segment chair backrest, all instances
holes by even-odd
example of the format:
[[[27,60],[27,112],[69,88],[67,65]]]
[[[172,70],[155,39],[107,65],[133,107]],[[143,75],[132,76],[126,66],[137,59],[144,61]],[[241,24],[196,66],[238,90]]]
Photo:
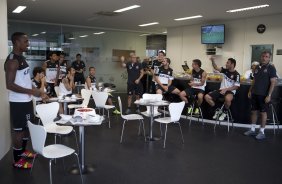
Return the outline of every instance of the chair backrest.
[[[96,107],[102,107],[102,109],[105,105],[108,98],[108,94],[107,92],[93,91],[92,92],[92,96],[94,100]]]
[[[162,94],[152,94],[144,93],[142,97],[144,100],[156,100],[161,101],[163,98]],[[154,114],[158,113],[158,107],[156,106],[154,106]],[[147,113],[150,114],[150,108],[151,107],[147,106],[146,105]]]
[[[32,98],[33,104],[33,112],[35,116],[39,116],[38,115],[36,111],[36,105],[37,103],[35,98]]]
[[[43,125],[43,126],[47,126],[49,124],[54,123],[53,121],[57,116],[57,114],[59,110],[59,103],[57,102],[51,102],[53,103],[44,104],[40,104],[36,106],[36,111],[38,114],[40,118]]]
[[[43,150],[45,143],[47,134],[45,129],[44,127],[40,125],[36,125],[28,121],[28,126],[32,143],[33,150],[38,153],[42,155],[43,154]]]
[[[81,95],[83,99],[82,105],[85,107],[87,107],[89,103],[89,102],[92,92],[91,90],[83,89],[81,91]]]
[[[171,120],[172,122],[176,122],[179,121],[181,115],[185,105],[185,103],[183,100],[182,102],[174,103],[170,103],[169,105],[169,109]]]
[[[55,86],[54,89],[57,96],[57,98],[60,94],[59,93],[59,86]]]

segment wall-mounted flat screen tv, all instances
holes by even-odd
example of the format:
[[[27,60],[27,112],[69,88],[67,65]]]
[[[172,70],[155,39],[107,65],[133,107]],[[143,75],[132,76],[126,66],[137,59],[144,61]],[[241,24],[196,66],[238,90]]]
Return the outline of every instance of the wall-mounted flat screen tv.
[[[219,24],[221,25],[206,25],[201,27],[201,40],[202,44],[224,44],[225,40],[225,25],[223,24]]]

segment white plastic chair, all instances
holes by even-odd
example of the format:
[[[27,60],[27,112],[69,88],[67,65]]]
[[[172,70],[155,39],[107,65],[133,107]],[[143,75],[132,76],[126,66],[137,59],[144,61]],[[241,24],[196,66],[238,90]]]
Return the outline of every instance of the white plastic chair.
[[[165,134],[163,147],[165,148],[166,139],[167,129],[167,125],[170,123],[178,123],[180,130],[181,135],[183,144],[184,144],[184,140],[180,123],[179,122],[180,117],[184,107],[185,103],[183,100],[182,102],[176,103],[170,103],[169,105],[169,109],[170,117],[166,117],[160,118],[155,119],[155,121],[160,123],[162,124],[166,124]]]
[[[57,96],[57,98],[60,94],[59,93],[59,86],[55,86],[54,89]]]
[[[83,108],[88,106],[91,95],[91,90],[83,89],[81,91],[81,96],[83,99],[82,103],[80,104],[69,104],[68,106],[69,111],[70,109]]]
[[[32,98],[33,104],[33,111],[34,115],[38,120],[38,124],[40,124],[40,118],[36,111],[36,108],[37,102],[35,98]]]
[[[82,184],[84,182],[83,181],[81,169],[78,156],[74,149],[73,149],[61,144],[53,144],[46,146],[45,145],[46,138],[47,134],[46,129],[42,126],[33,124],[29,121],[28,120],[28,125],[32,143],[32,146],[35,152],[37,153],[33,159],[31,171],[32,173],[32,171],[37,154],[39,154],[48,159],[49,159],[49,170],[50,184],[52,184],[52,160],[54,160],[58,158],[61,158],[74,154],[76,155],[77,161],[79,168],[81,180]]]
[[[99,109],[99,113],[100,115],[100,110],[102,107],[103,111],[103,116],[104,114],[104,109],[108,110],[107,111],[107,113],[109,124],[108,123],[109,128],[111,127],[110,122],[109,110],[115,108],[115,106],[113,105],[106,105],[107,100],[109,95],[107,92],[93,91],[92,92],[92,96],[94,100],[96,107],[97,108]]]
[[[144,123],[143,119],[144,119],[141,115],[137,114],[135,114],[123,115],[122,106],[121,100],[119,96],[118,98],[119,106],[121,114],[122,119],[124,120],[121,134],[120,143],[122,143],[123,134],[124,130],[125,122],[128,121],[138,120],[141,125],[142,123],[143,127],[143,132],[145,140],[146,143],[146,139],[145,130]],[[140,125],[139,126],[140,128]]]
[[[57,116],[57,115],[59,108],[59,103],[57,102],[51,102],[53,103],[44,104],[40,104],[36,106],[36,111],[38,114],[44,127],[45,128],[47,133],[50,133],[55,134],[55,145],[56,143],[56,136],[59,135],[66,135],[72,132],[74,133],[77,146],[78,149],[78,144],[75,130],[74,129],[72,126],[58,126],[54,121],[54,120]]]

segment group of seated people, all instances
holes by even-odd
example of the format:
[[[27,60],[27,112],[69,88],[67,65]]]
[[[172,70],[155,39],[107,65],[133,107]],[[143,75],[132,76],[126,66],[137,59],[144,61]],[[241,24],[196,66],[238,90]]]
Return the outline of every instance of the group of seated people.
[[[153,75],[154,86],[156,94],[175,94],[179,96],[181,100],[185,101],[188,105],[190,99],[196,100],[196,108],[194,108],[195,114],[199,113],[198,107],[200,107],[204,99],[211,107],[215,107],[215,101],[219,98],[224,98],[224,106],[223,110],[215,112],[214,118],[219,117],[219,120],[223,120],[226,116],[226,110],[228,110],[231,105],[231,102],[236,92],[240,85],[240,75],[235,69],[236,64],[236,60],[232,58],[229,58],[226,63],[226,68],[219,67],[215,64],[214,57],[211,57],[212,67],[219,72],[222,73],[223,77],[220,88],[205,95],[205,90],[207,74],[201,67],[201,61],[198,59],[194,59],[192,62],[192,72],[191,77],[188,84],[189,86],[188,88],[182,91],[172,85],[173,77],[173,71],[170,67],[171,60],[167,56],[166,58],[161,50],[158,55],[158,59],[152,62],[151,71]],[[131,96],[135,93],[137,99],[139,99],[141,94],[140,90],[138,86],[139,81],[143,74],[143,70],[132,70],[136,64],[137,67],[135,56],[133,53],[130,61],[125,64],[123,58],[122,60],[123,66],[127,68],[129,77],[128,78],[128,108],[126,112],[127,114],[131,113]],[[140,113],[139,107],[136,108],[136,113]],[[191,108],[188,108],[188,113],[191,113]]]

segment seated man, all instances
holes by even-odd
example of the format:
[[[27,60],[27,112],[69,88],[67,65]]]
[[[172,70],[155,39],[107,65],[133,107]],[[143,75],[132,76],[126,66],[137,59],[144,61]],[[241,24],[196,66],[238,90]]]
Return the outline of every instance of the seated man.
[[[188,103],[188,98],[186,97],[190,97],[196,95],[197,102],[196,105],[196,109],[195,107],[194,113],[197,114],[199,113],[199,109],[197,107],[200,107],[203,101],[204,93],[205,90],[207,73],[202,69],[201,68],[201,61],[198,59],[194,59],[192,63],[192,69],[193,67],[192,73],[192,77],[189,83],[187,84],[190,86],[179,94],[180,98],[187,103]],[[191,113],[192,108],[188,108],[188,113]]]
[[[46,93],[46,84],[47,86],[46,79],[44,73],[44,69],[41,67],[35,67],[33,70],[33,76],[32,83],[33,87],[39,89],[42,93]],[[43,99],[40,97],[35,97],[33,98],[37,100],[35,101],[40,101]]]
[[[86,79],[86,81],[85,88],[88,89],[93,90],[97,90],[95,72],[96,74],[96,70],[95,67],[89,67],[89,74]],[[113,105],[112,99],[112,95],[110,93],[109,96],[107,100],[108,105]],[[120,113],[116,108],[115,106],[113,109],[113,114],[120,114]]]
[[[173,71],[169,66],[171,62],[169,58],[164,58],[163,62],[162,60],[162,65],[159,69],[159,71],[154,73],[154,75],[156,83],[156,92],[157,94],[170,93],[179,95],[180,91],[175,87],[171,85],[172,83],[173,77],[172,75]]]
[[[231,105],[231,101],[232,101],[237,89],[239,88],[240,84],[240,74],[234,69],[236,65],[236,60],[232,58],[229,58],[226,63],[226,68],[216,66],[213,56],[209,59],[213,62],[212,63],[213,68],[223,74],[223,78],[221,82],[220,88],[219,90],[215,90],[205,95],[205,99],[210,106],[215,107],[215,100],[221,97],[224,97],[224,107],[223,111],[216,111],[214,117],[213,115],[213,119],[216,119],[218,116],[220,121],[224,120],[227,115],[226,114],[226,110],[228,110]]]

